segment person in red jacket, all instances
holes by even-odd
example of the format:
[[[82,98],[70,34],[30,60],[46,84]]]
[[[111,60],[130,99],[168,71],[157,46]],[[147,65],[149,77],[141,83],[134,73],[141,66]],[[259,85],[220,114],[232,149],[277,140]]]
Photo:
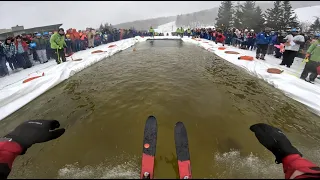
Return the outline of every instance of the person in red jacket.
[[[57,129],[60,127],[60,123],[56,120],[31,120],[22,123],[11,132],[4,137],[0,139],[0,179],[6,179],[10,172],[15,158],[19,155],[25,154],[28,148],[30,148],[33,144],[45,142],[58,138],[65,133],[65,129],[63,128]],[[277,164],[282,163],[286,179],[301,179],[320,178],[320,168],[316,165],[306,159],[302,158],[302,154],[295,148],[280,129],[271,126],[263,123],[259,123],[251,126],[250,129],[253,132],[260,143],[275,155]]]
[[[32,64],[29,58],[28,53],[29,46],[28,45],[22,38],[19,34],[15,39],[15,44],[17,52],[16,57],[17,63],[18,61],[19,67],[25,68],[24,69],[32,67]]]
[[[215,40],[216,44],[218,43],[222,43],[224,47],[225,39],[226,39],[221,30],[219,30],[218,32],[217,30],[216,37],[216,42]]]

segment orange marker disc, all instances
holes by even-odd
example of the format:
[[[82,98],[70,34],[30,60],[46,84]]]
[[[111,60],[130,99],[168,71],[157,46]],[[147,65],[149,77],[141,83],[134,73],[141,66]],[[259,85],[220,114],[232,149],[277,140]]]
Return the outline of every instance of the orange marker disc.
[[[144,148],[146,148],[146,149],[150,147],[150,146],[147,142],[145,145],[144,143]]]

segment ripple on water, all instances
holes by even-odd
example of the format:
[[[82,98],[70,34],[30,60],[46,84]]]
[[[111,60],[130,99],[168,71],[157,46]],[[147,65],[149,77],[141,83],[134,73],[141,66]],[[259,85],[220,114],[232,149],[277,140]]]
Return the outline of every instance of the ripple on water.
[[[102,164],[95,166],[91,166],[79,167],[78,163],[66,165],[66,166],[59,170],[58,175],[58,179],[139,179],[139,169],[137,165],[133,162],[129,161],[119,165],[113,166],[115,165],[110,165]]]

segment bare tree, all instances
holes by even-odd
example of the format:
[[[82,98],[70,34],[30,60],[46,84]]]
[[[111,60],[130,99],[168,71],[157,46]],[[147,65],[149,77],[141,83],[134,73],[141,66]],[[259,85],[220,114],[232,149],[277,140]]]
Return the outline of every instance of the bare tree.
[[[300,28],[301,32],[308,32],[309,31],[312,24],[311,22],[307,21],[305,22],[301,22],[300,24]]]

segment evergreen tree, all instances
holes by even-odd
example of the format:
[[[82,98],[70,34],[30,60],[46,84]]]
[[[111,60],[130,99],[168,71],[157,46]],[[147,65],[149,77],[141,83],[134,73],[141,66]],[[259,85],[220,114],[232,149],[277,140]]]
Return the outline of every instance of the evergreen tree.
[[[236,6],[233,12],[234,12],[233,17],[233,26],[238,29],[243,28],[242,25],[242,16],[243,14],[241,10],[242,6],[239,1],[238,1]]]
[[[316,17],[316,19],[312,25],[309,27],[314,31],[320,31],[320,18],[318,17]]]
[[[290,27],[291,28],[297,28],[299,25],[299,23],[297,19],[297,16],[292,8],[290,1],[283,1],[282,5],[281,6],[283,13],[283,14],[280,25],[281,27],[281,29],[286,29]]]
[[[256,31],[254,32],[259,32],[264,29],[265,24],[265,20],[264,16],[265,16],[262,11],[260,7],[258,5],[255,9],[254,16],[253,15],[255,25],[252,27],[250,27]]]
[[[266,26],[271,28],[275,30],[279,30],[282,29],[281,22],[283,18],[283,9],[281,7],[281,1],[275,1],[274,3],[274,7],[270,9],[267,9],[266,14],[266,22],[267,20]]]
[[[222,1],[220,6],[219,9],[218,14],[216,20],[216,27],[222,27],[223,25],[223,28],[229,28],[231,26],[232,20],[232,1]]]
[[[251,27],[255,26],[256,22],[254,21],[255,19],[254,14],[255,16],[255,1],[245,1],[245,2],[241,8],[242,14],[242,19],[241,17],[242,23],[242,27],[247,29],[249,28],[253,28]]]
[[[289,25],[290,27],[295,28],[299,27],[299,23],[298,19],[297,14],[293,13],[295,14],[290,18]]]

